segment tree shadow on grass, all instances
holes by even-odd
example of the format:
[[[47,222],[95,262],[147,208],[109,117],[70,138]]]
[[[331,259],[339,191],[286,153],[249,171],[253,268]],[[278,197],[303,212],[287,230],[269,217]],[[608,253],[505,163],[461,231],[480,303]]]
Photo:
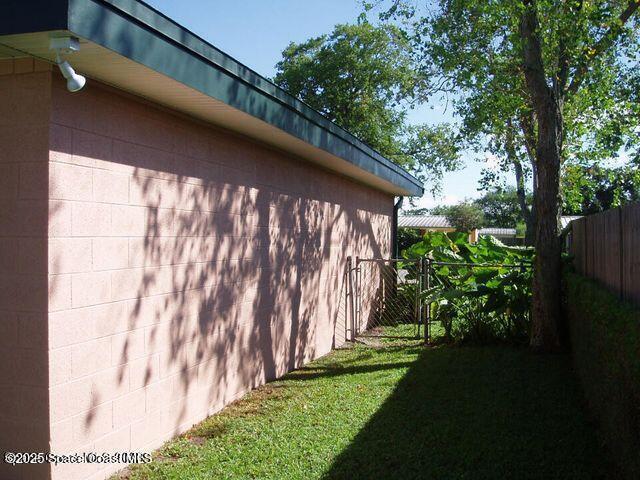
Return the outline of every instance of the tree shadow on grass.
[[[330,378],[344,375],[365,374],[380,371],[401,369],[411,367],[414,361],[407,361],[386,363],[378,360],[383,356],[400,352],[406,356],[415,355],[422,350],[421,346],[413,345],[415,346],[390,346],[378,348],[362,348],[357,354],[347,359],[340,358],[333,362],[324,362],[321,364],[314,364],[297,369],[291,373],[287,374],[286,379],[292,381],[307,381],[320,378]]]
[[[572,373],[568,357],[534,355],[523,349],[466,347],[430,349],[423,352],[388,399],[323,475],[324,479],[383,478],[419,479],[499,479],[503,478],[562,479],[613,478],[610,466],[582,407],[581,394]]]

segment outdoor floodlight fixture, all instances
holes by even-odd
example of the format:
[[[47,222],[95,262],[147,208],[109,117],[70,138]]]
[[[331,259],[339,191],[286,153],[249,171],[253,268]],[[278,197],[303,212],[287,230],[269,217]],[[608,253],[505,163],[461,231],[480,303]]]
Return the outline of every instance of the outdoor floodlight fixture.
[[[67,81],[67,89],[71,92],[76,92],[82,89],[86,83],[86,79],[84,76],[77,74],[70,64],[66,60],[62,61],[61,54],[66,53],[71,53],[80,50],[80,44],[78,39],[74,37],[58,37],[50,39],[50,49],[56,51],[56,62],[62,74]]]

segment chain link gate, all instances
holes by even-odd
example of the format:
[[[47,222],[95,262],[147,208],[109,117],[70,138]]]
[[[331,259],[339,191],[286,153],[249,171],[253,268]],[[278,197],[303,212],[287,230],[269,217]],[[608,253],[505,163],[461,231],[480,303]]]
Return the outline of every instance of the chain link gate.
[[[437,292],[451,288],[450,281],[464,279],[476,270],[499,270],[504,272],[532,268],[529,264],[468,263],[462,262],[437,262],[429,258],[405,259],[355,258],[348,257],[348,294],[350,298],[350,317],[349,328],[352,334],[347,337],[352,341],[365,337],[420,338],[421,334],[428,344],[432,339],[431,327],[437,324],[446,333],[456,318],[465,317],[469,324],[481,327],[485,322],[482,309],[474,307],[473,299],[484,296],[478,289],[485,287],[484,283],[462,282],[465,286],[459,293],[459,298],[448,298],[444,303],[445,295]],[[500,328],[517,330],[522,328],[522,323],[527,321],[528,312],[510,308],[503,314],[490,317]]]
[[[420,338],[424,310],[421,304],[420,295],[424,287],[424,259],[381,259],[356,257],[354,261],[349,257],[349,281],[351,294],[351,341],[361,337]]]

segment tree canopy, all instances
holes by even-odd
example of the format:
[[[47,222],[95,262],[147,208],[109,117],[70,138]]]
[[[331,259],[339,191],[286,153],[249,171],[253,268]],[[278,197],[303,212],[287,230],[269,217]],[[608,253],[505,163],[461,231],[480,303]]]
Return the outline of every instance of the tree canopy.
[[[415,208],[405,209],[403,212],[404,215],[416,215],[414,216],[428,215],[429,213],[429,208],[422,207],[420,208]]]
[[[367,3],[368,7],[383,5],[383,19],[402,19],[418,58],[422,58],[421,71],[441,92],[450,93],[455,113],[462,119],[460,135],[480,152],[491,152],[498,161],[498,167],[484,171],[484,186],[489,190],[497,186],[497,181],[505,172],[515,177],[520,208],[530,230],[534,229],[535,213],[527,199],[526,183],[532,184],[531,201],[535,198],[538,185],[536,158],[537,118],[532,93],[527,84],[524,65],[524,45],[521,27],[524,13],[529,9],[534,14],[540,40],[541,72],[547,85],[558,91],[562,106],[562,139],[560,152],[562,163],[598,162],[616,156],[622,147],[637,155],[640,118],[637,86],[640,82],[638,70],[638,41],[633,14],[637,6],[635,1],[594,2],[549,0],[505,2],[446,0],[425,3],[398,0]]]
[[[276,66],[274,82],[302,100],[334,122],[346,129],[388,158],[406,168],[424,181],[433,192],[438,192],[443,173],[460,167],[460,148],[457,135],[452,126],[445,123],[434,125],[410,125],[407,121],[407,111],[428,86],[423,75],[415,66],[410,39],[403,30],[393,25],[375,26],[365,21],[350,25],[337,25],[332,33],[313,38],[299,44],[291,43],[283,52],[283,58]]]
[[[590,166],[576,165],[567,166],[563,174],[563,213],[571,215],[586,215],[621,206],[631,201],[640,201],[640,171],[637,166],[633,165],[617,167],[608,167],[595,164]]]
[[[453,227],[460,232],[469,232],[483,227],[485,223],[484,215],[481,209],[472,202],[462,202],[458,204],[450,206],[446,209],[446,216],[452,227]]]
[[[472,202],[483,212],[485,220],[485,226],[490,227],[514,228],[519,224],[525,222],[518,204],[518,196],[515,187],[507,187],[505,188],[496,188],[487,192],[481,197]]]
[[[637,142],[638,108],[637,93],[630,91],[630,85],[637,85],[639,51],[638,16],[639,0],[520,0],[516,1],[444,0],[422,3],[406,0],[380,1],[376,4],[383,5],[381,19],[402,26],[411,40],[425,78],[442,92],[455,92],[453,99],[456,113],[463,118],[463,129],[472,139],[476,133],[489,139],[489,146],[500,157],[512,163],[517,174],[525,175],[523,159],[529,161],[535,200],[527,221],[535,233],[536,257],[534,267],[531,346],[552,351],[561,347],[560,271],[561,267],[559,228],[561,205],[560,182],[563,164],[586,156],[597,161]],[[525,193],[519,188],[519,195],[524,198]]]

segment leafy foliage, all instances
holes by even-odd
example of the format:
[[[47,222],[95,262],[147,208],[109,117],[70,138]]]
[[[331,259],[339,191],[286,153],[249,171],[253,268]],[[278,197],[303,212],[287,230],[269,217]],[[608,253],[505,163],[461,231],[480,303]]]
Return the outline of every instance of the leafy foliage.
[[[433,191],[438,191],[443,172],[457,170],[461,165],[459,157],[460,146],[457,134],[451,126],[444,123],[437,125],[408,125],[407,110],[413,106],[413,101],[426,86],[422,73],[416,70],[409,38],[400,28],[392,25],[374,26],[366,21],[353,25],[337,25],[331,34],[313,38],[299,44],[291,43],[283,52],[283,58],[276,66],[277,71],[274,82],[302,100],[334,122],[346,129],[388,158],[403,166],[423,180],[429,180]]]
[[[596,164],[590,166],[572,165],[566,168],[563,177],[564,202],[562,211],[567,214],[583,215],[595,213],[612,208],[616,208],[629,202],[640,200],[640,170],[635,166],[626,166],[614,168],[607,168]]]
[[[411,0],[373,2],[384,9],[383,18],[401,20],[421,62],[420,68],[426,78],[439,85],[441,92],[451,93],[455,112],[462,118],[461,133],[483,152],[489,151],[500,161],[499,170],[513,172],[513,161],[521,162],[526,175],[532,175],[530,161],[535,161],[533,147],[536,119],[531,97],[525,81],[520,23],[527,4],[532,4],[537,16],[546,81],[563,95],[563,155],[565,160],[588,159],[593,162],[608,159],[621,148],[634,149],[638,144],[639,112],[637,86],[640,79],[637,69],[639,48],[638,21],[631,8],[629,0],[583,2],[552,0],[505,2],[487,2],[483,0],[440,0],[423,9]],[[626,9],[631,11],[630,18],[621,19]]]
[[[483,212],[474,204],[470,202],[461,202],[460,204],[449,206],[445,214],[450,224],[459,232],[467,233],[484,226],[485,221]]]
[[[408,39],[396,28],[392,26],[377,28],[367,22],[359,25],[337,25],[331,34],[310,39],[300,44],[291,43],[283,52],[283,58],[276,66],[275,82],[317,110],[328,118],[342,126],[379,151],[392,151],[396,146],[396,136],[403,127],[404,115],[401,111],[394,108],[423,84],[412,66],[408,48]]]
[[[405,258],[427,257],[431,259],[430,288],[425,291],[423,299],[431,310],[433,319],[443,325],[446,341],[487,343],[499,340],[517,342],[527,341],[529,327],[529,315],[531,296],[531,264],[533,250],[506,246],[491,236],[482,237],[476,244],[469,243],[467,236],[461,233],[430,232],[425,235],[422,240],[403,252]]]
[[[451,205],[437,205],[429,209],[429,213],[432,215],[442,215],[446,216],[449,210],[450,206]]]
[[[415,216],[424,215],[428,215],[429,213],[429,209],[427,208],[412,208],[410,209],[404,209],[403,211],[403,215],[417,215]]]
[[[530,232],[535,231],[536,262],[534,272],[533,319],[530,344],[536,349],[552,351],[561,348],[561,313],[559,269],[561,264],[561,246],[558,224],[561,202],[560,182],[562,165],[575,159],[591,158],[593,162],[614,155],[619,149],[638,142],[638,105],[629,85],[637,85],[640,44],[639,0],[521,0],[517,1],[445,0],[423,3],[410,0],[387,1],[384,17],[406,27],[412,39],[425,76],[443,92],[456,92],[454,99],[455,112],[463,118],[463,126],[469,134],[477,133],[480,141],[488,136],[490,149],[513,165],[520,197],[524,200],[524,158],[529,159],[534,190],[534,209],[522,208]]]
[[[400,252],[410,247],[421,240],[422,236],[419,230],[412,228],[398,228],[398,249]]]
[[[524,222],[521,209],[519,207],[517,194],[515,188],[511,187],[505,188],[498,188],[488,191],[484,195],[473,202],[476,206],[482,210],[485,219],[484,226],[491,227],[513,228],[518,224]]]

